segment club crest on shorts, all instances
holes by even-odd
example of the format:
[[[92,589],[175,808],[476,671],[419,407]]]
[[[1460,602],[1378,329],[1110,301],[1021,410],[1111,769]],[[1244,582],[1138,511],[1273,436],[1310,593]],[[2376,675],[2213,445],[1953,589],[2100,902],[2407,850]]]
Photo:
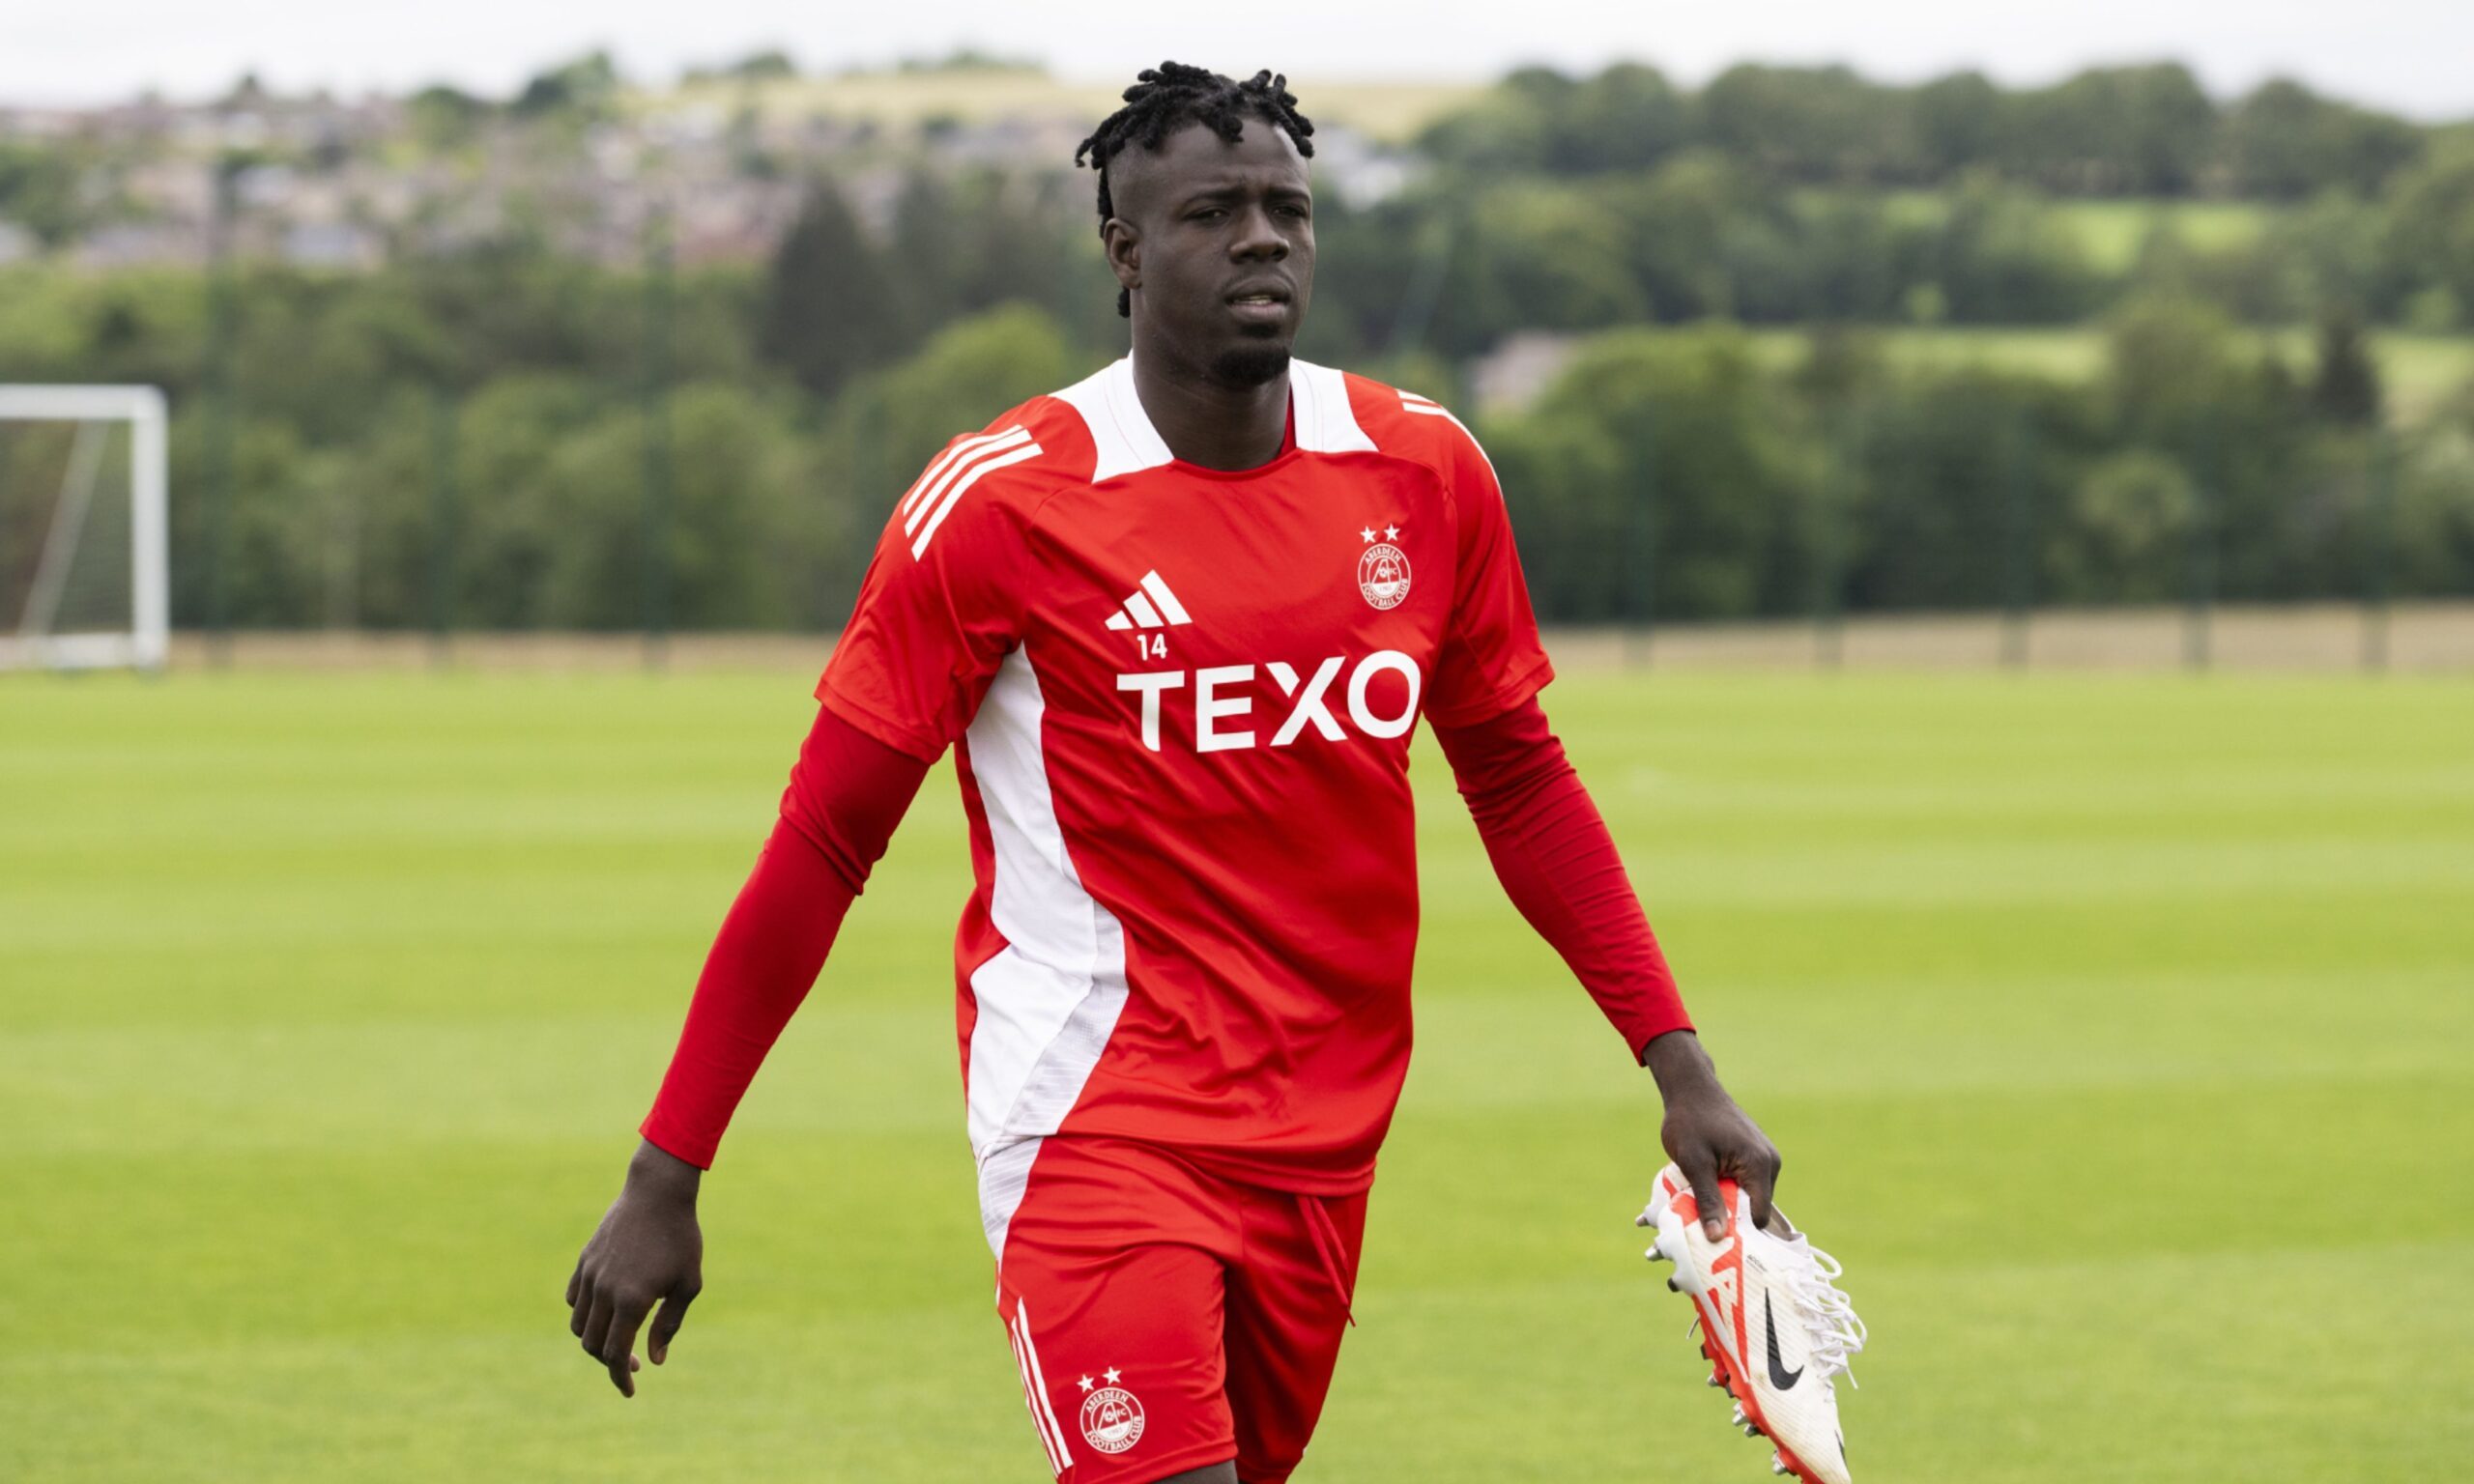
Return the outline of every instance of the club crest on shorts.
[[[1122,1373],[1113,1367],[1102,1373],[1105,1384],[1096,1384],[1090,1376],[1079,1380],[1084,1393],[1079,1415],[1079,1425],[1089,1445],[1107,1455],[1126,1452],[1138,1441],[1145,1428],[1144,1412],[1135,1395],[1120,1384]]]
[[[1369,544],[1362,554],[1358,568],[1358,579],[1362,593],[1370,606],[1380,611],[1392,610],[1406,598],[1411,585],[1411,567],[1405,553],[1395,543],[1401,533],[1397,526],[1387,526],[1382,532],[1383,540],[1376,541],[1376,532],[1371,527],[1361,530],[1361,539]]]

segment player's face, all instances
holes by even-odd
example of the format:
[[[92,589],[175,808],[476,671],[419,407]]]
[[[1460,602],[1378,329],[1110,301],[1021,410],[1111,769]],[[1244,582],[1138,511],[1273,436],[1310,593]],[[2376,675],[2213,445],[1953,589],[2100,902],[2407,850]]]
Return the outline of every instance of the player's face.
[[[1307,164],[1283,130],[1251,116],[1234,144],[1198,123],[1170,134],[1157,155],[1136,146],[1121,153],[1108,166],[1111,200],[1117,214],[1107,227],[1108,252],[1120,282],[1133,290],[1137,339],[1217,381],[1239,385],[1262,385],[1282,373],[1309,300],[1314,257],[1311,198]]]

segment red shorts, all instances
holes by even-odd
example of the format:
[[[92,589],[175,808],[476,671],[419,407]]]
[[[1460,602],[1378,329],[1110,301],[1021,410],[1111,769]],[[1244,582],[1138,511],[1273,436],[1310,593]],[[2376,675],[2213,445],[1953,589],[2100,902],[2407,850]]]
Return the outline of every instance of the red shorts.
[[[1242,1484],[1280,1484],[1297,1467],[1322,1409],[1348,1317],[1366,1213],[1366,1194],[1315,1198],[1213,1177],[1162,1148],[1115,1139],[1050,1136],[1040,1148],[1003,1239],[997,1297],[1046,1457],[1061,1484],[1143,1484],[1234,1459]]]

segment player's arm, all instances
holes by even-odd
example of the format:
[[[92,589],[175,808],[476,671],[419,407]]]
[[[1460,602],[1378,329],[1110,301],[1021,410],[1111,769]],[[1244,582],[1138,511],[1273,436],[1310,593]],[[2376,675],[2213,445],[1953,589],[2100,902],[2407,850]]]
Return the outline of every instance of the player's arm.
[[[618,1196],[585,1247],[567,1286],[571,1331],[624,1395],[633,1396],[636,1332],[658,1302],[646,1350],[659,1365],[701,1286],[702,1239],[695,1209],[701,1174],[711,1162],[730,1119],[765,1056],[816,981],[846,914],[924,779],[929,764],[869,736],[826,709],[820,709],[782,801],[779,816],[755,867],[723,922],[697,985],[679,1041]]]
[[[702,1241],[693,1209],[700,1177],[758,1067],[818,977],[844,916],[933,763],[964,731],[1000,662],[1019,644],[1023,542],[993,474],[1028,465],[1041,446],[1021,426],[952,442],[891,512],[850,617],[816,688],[821,708],[804,746],[771,837],[720,929],[692,1000],[686,1024],[619,1197],[584,1251],[568,1286],[572,1331],[623,1394],[633,1396],[633,1336],[657,1302],[647,1352],[660,1364],[700,1284]]]
[[[1750,1198],[1756,1221],[1767,1221],[1781,1159],[1772,1145],[1724,1090],[1689,1021],[1667,963],[1601,816],[1535,698],[1476,724],[1434,728],[1500,880],[1519,911],[1565,960],[1659,1086],[1665,1111],[1661,1141],[1712,1214],[1713,1240],[1723,1232],[1716,1182],[1722,1177],[1737,1180]]]
[[[1441,742],[1509,896],[1574,971],[1657,1082],[1666,1108],[1662,1142],[1711,1213],[1723,1213],[1716,1184],[1721,1175],[1738,1179],[1766,1221],[1780,1161],[1776,1151],[1722,1087],[1700,1044],[1601,816],[1568,762],[1535,698],[1551,677],[1515,550],[1508,510],[1493,468],[1467,430],[1447,414],[1414,418],[1437,440],[1438,464],[1454,495],[1455,531],[1453,613],[1424,713]]]

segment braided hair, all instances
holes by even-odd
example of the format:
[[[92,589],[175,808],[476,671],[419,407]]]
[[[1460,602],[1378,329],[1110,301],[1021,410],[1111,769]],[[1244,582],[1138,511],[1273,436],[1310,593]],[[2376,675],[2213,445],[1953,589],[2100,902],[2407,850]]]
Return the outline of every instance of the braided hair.
[[[1297,100],[1285,90],[1285,76],[1264,69],[1243,83],[1205,69],[1165,60],[1159,68],[1142,70],[1136,84],[1123,91],[1124,106],[1109,116],[1077,149],[1075,164],[1088,163],[1101,174],[1096,200],[1102,230],[1115,212],[1106,170],[1108,162],[1132,143],[1156,153],[1172,130],[1189,123],[1203,124],[1232,145],[1241,137],[1245,116],[1252,114],[1284,130],[1302,157],[1311,157],[1313,123],[1296,110]],[[1130,317],[1130,291],[1121,288],[1117,303],[1121,317]]]

